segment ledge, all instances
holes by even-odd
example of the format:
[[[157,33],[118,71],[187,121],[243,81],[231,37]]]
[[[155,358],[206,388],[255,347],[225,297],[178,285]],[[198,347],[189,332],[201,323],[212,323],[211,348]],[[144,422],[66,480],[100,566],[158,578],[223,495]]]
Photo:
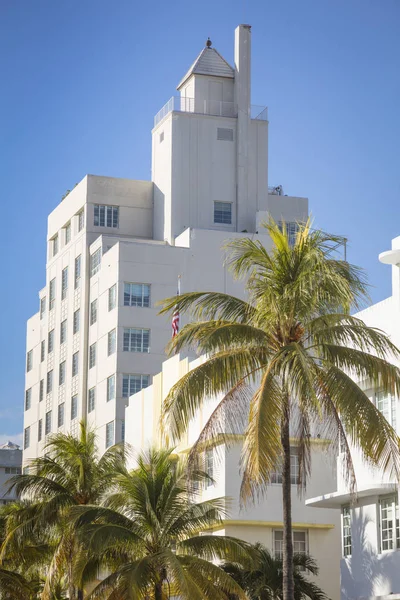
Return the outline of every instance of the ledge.
[[[397,485],[394,483],[384,483],[380,484],[373,484],[363,489],[357,490],[357,492],[353,494],[347,491],[339,492],[339,491],[313,498],[306,500],[305,504],[307,507],[328,508],[333,508],[340,509],[342,505],[350,503],[354,500],[356,501],[361,498],[378,495],[392,493],[397,491]]]

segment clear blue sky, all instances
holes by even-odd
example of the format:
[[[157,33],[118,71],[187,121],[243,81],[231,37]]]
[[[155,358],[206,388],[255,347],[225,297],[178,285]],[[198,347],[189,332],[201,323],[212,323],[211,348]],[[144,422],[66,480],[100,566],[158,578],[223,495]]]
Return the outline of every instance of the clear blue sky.
[[[257,0],[216,0],[204,3],[118,0],[0,0],[0,158],[2,233],[2,292],[0,296],[0,440],[21,433],[25,358],[25,320],[38,309],[38,291],[45,283],[45,243],[47,215],[59,202],[64,192],[88,173],[149,180],[152,118],[174,92],[175,87],[203,46],[208,35],[227,61],[233,61],[233,30],[241,22],[252,24],[253,60],[252,103],[268,105],[270,122],[270,184],[282,184],[286,194],[308,196],[316,225],[350,237],[349,259],[367,269],[374,302],[390,295],[390,268],[378,263],[377,253],[389,248],[391,239],[400,234],[400,68],[400,0],[283,0],[272,2]]]

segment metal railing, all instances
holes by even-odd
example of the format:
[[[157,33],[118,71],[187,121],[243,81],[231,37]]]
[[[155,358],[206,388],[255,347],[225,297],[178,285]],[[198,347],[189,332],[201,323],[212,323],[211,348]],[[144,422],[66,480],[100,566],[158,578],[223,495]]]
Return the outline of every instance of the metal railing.
[[[189,98],[180,96],[173,96],[154,117],[154,127],[171,112],[180,112],[201,114],[213,116],[231,117],[237,117],[237,106],[232,102],[228,102],[213,100],[197,100],[193,98]],[[259,106],[251,106],[251,119],[260,120],[266,121],[268,118],[267,108]]]

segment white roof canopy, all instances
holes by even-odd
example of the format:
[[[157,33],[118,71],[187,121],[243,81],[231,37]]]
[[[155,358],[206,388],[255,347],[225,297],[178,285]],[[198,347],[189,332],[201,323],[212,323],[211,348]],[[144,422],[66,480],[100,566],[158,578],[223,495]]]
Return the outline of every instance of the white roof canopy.
[[[177,87],[178,90],[191,75],[195,74],[221,77],[234,78],[234,70],[224,58],[220,55],[216,49],[209,47],[205,47],[200,53],[190,68]]]

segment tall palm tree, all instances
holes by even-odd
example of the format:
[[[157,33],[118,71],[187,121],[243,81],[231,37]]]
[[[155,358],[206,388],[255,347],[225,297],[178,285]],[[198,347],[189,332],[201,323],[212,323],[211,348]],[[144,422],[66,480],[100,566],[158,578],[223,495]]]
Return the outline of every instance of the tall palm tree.
[[[163,407],[163,424],[173,442],[179,440],[206,397],[223,394],[223,398],[211,416],[192,451],[193,455],[216,435],[246,430],[243,454],[242,499],[255,495],[269,484],[271,472],[282,467],[283,523],[283,600],[294,600],[292,527],[291,514],[290,439],[293,435],[298,441],[301,485],[305,485],[311,467],[310,436],[314,426],[337,444],[339,436],[343,443],[348,480],[354,489],[354,472],[349,445],[355,444],[369,463],[399,472],[399,439],[395,432],[363,391],[363,385],[370,381],[390,393],[398,393],[400,386],[400,370],[389,362],[400,353],[383,332],[366,326],[363,321],[350,315],[350,310],[359,308],[367,299],[367,285],[361,270],[338,257],[337,247],[345,241],[341,237],[310,229],[310,222],[300,226],[293,245],[285,230],[272,221],[265,225],[273,244],[269,250],[257,239],[236,239],[226,244],[227,262],[236,278],[246,278],[247,301],[216,292],[193,292],[165,300],[162,312],[189,311],[192,321],[170,342],[169,351],[175,352],[188,345],[207,356],[205,362],[185,375],[169,392]]]
[[[11,480],[11,486],[27,502],[14,526],[9,527],[10,530],[2,546],[1,556],[6,556],[11,544],[24,544],[24,536],[35,536],[53,549],[42,596],[43,600],[51,600],[52,591],[62,578],[66,579],[69,600],[78,600],[84,596],[82,590],[74,584],[74,565],[83,546],[78,543],[73,530],[68,524],[67,515],[72,506],[98,503],[109,487],[117,473],[124,470],[124,451],[122,447],[116,446],[109,448],[100,458],[95,433],[81,421],[79,438],[69,434],[57,434],[51,437],[45,448],[44,456],[34,459],[29,466],[29,473],[15,476]]]
[[[283,568],[282,559],[274,557],[268,549],[258,542],[255,546],[254,562],[251,568],[247,569],[234,563],[223,563],[223,568],[247,593],[249,600],[283,600]],[[327,594],[307,576],[307,572],[314,576],[318,575],[319,570],[316,561],[310,556],[306,554],[294,554],[293,558],[294,568],[294,600],[328,600]]]
[[[117,478],[115,489],[102,506],[76,506],[70,511],[75,525],[85,543],[88,558],[81,562],[81,578],[84,583],[93,581],[100,569],[109,573],[92,591],[88,598],[163,600],[177,595],[183,600],[226,600],[229,593],[235,593],[239,599],[245,599],[245,594],[238,584],[218,566],[211,561],[215,559],[234,560],[243,564],[250,561],[247,544],[234,538],[208,534],[199,536],[199,532],[222,524],[222,518],[225,513],[225,499],[219,499],[200,502],[196,500],[198,486],[210,479],[204,472],[194,471],[189,480],[186,460],[173,455],[171,450],[158,450],[152,449],[139,455],[136,469],[130,472],[122,474]]]

